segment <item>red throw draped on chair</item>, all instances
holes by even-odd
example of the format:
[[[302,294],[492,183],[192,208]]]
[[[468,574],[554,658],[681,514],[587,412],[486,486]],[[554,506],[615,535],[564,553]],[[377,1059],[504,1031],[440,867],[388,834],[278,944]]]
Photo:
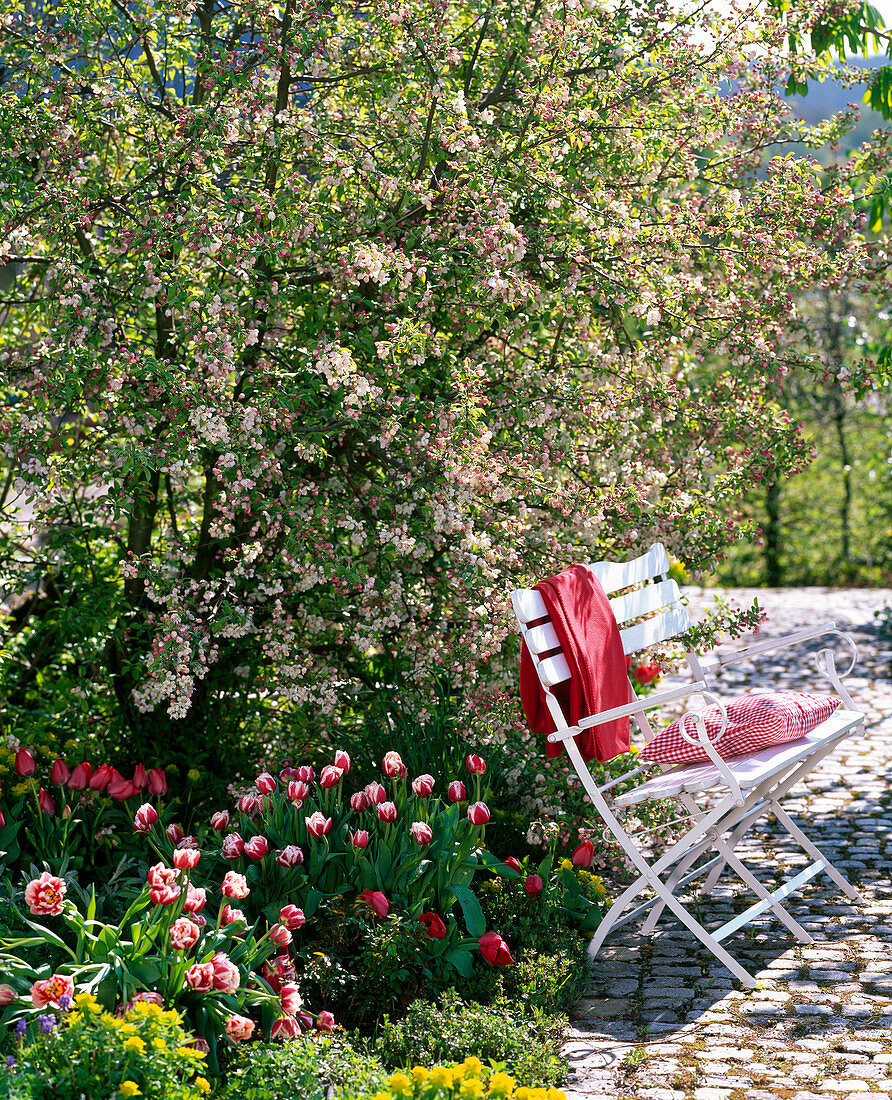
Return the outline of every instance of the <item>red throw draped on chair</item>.
[[[616,621],[602,586],[585,565],[575,565],[558,575],[544,580],[535,586],[542,598],[571,670],[571,678],[555,686],[552,690],[569,724],[575,725],[584,717],[625,705],[630,699],[625,657]],[[523,645],[521,654],[520,691],[523,708],[533,732],[544,736],[554,731],[555,726],[547,707],[545,694],[527,647]],[[607,761],[629,749],[629,720],[627,716],[584,731],[576,739],[585,760]],[[560,756],[562,745],[546,742],[547,757]]]

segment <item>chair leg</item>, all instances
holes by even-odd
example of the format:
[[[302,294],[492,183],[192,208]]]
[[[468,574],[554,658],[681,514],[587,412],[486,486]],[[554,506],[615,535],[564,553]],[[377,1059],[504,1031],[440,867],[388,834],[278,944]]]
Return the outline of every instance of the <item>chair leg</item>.
[[[851,900],[866,903],[865,897],[835,869],[827,858],[809,839],[782,808],[776,803],[772,803],[772,811],[775,817],[803,850],[815,860],[820,859],[826,863],[825,872],[828,876],[845,894]]]

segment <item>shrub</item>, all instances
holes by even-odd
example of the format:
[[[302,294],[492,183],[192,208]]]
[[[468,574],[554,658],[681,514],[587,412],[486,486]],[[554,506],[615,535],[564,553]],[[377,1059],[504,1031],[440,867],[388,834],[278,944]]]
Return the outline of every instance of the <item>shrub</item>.
[[[221,1096],[226,1100],[292,1100],[295,1096],[305,1100],[344,1100],[363,1097],[381,1087],[387,1072],[376,1058],[357,1049],[343,1036],[317,1036],[306,1036],[278,1045],[257,1044],[241,1049],[227,1071],[227,1084]]]
[[[449,990],[435,1003],[416,1001],[399,1023],[386,1017],[376,1041],[376,1049],[383,1062],[392,1068],[455,1062],[470,1056],[499,1063],[524,1086],[552,1086],[560,1084],[566,1078],[567,1064],[559,1055],[565,1022],[562,1018],[548,1015],[533,1007],[521,1017],[516,1017],[516,1007],[503,999],[490,1006],[463,1002],[455,990]]]
[[[107,1100],[111,1097],[164,1096],[166,1100],[196,1100],[210,1090],[207,1080],[199,1074],[204,1053],[189,1044],[191,1038],[183,1028],[179,1014],[145,1002],[138,1003],[120,1017],[105,1012],[91,994],[77,994],[73,1010],[57,1015],[49,1010],[41,1016],[37,1033],[21,1045],[13,1061],[0,1069],[0,1097],[10,1100]]]

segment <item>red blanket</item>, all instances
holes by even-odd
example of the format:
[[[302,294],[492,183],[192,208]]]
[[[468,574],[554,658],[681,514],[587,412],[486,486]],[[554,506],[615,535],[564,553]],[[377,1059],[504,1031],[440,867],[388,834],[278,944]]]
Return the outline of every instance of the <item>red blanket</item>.
[[[552,690],[569,724],[574,726],[581,718],[625,705],[630,699],[625,659],[616,621],[602,586],[586,566],[575,565],[558,575],[547,579],[534,586],[541,595],[572,673],[570,680],[557,685]],[[522,705],[532,731],[543,736],[554,731],[555,725],[548,710],[544,691],[525,643],[521,653],[520,687]],[[607,761],[629,749],[629,718],[622,718],[584,731],[576,738],[582,755],[587,760]],[[547,757],[555,757],[562,753],[562,744],[547,742]]]

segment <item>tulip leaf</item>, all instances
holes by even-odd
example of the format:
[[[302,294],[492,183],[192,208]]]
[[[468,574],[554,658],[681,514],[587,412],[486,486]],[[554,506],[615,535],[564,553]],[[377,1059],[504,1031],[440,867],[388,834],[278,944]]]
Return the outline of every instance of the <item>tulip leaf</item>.
[[[308,890],[305,903],[303,909],[305,915],[308,919],[314,915],[323,896],[321,892],[312,888]]]
[[[451,964],[460,975],[465,978],[471,978],[473,973],[473,957],[468,951],[460,949],[455,949],[444,955],[444,959]]]
[[[484,934],[486,927],[484,915],[477,899],[468,887],[454,884],[451,889],[462,910],[467,930],[470,936],[478,938]]]

